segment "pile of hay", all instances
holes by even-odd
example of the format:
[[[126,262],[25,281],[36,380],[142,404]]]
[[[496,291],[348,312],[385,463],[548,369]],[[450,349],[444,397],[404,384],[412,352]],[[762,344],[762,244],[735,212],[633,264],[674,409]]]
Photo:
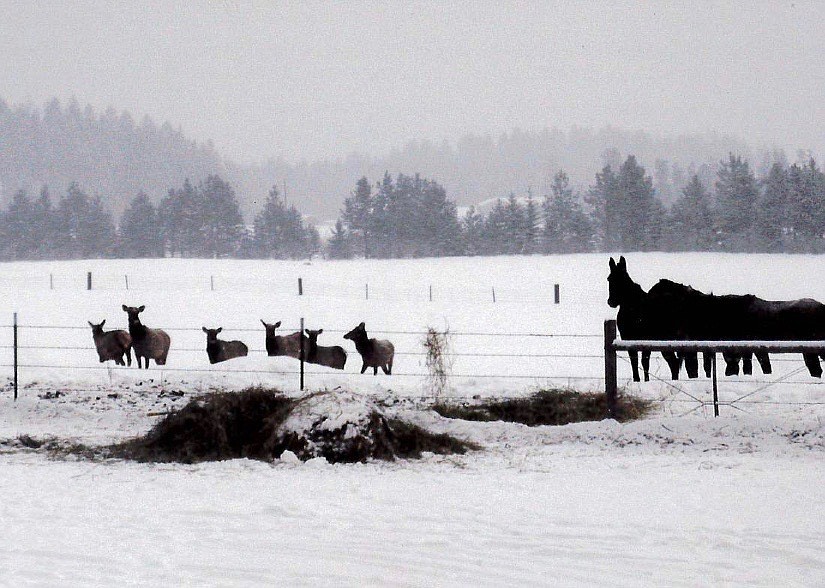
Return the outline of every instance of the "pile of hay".
[[[434,405],[433,409],[444,417],[476,421],[501,421],[522,423],[529,426],[548,425],[562,425],[577,422],[603,420],[607,412],[607,402],[605,393],[580,392],[572,389],[550,389],[539,391],[529,397],[500,400],[489,400],[476,403],[451,404],[441,403]],[[650,401],[623,394],[618,397],[619,420],[623,422],[642,418],[650,409],[651,405]]]
[[[249,389],[236,393],[214,393],[193,401],[178,411],[167,416],[143,437],[109,447],[107,452],[109,456],[147,462],[177,462],[188,463],[239,458],[267,460],[277,459],[286,451],[290,451],[303,461],[321,456],[331,463],[346,462],[361,462],[371,459],[419,458],[424,451],[443,454],[462,453],[477,447],[445,435],[432,434],[416,426],[386,417],[376,404],[367,398],[347,392],[320,392],[292,400],[275,390]]]

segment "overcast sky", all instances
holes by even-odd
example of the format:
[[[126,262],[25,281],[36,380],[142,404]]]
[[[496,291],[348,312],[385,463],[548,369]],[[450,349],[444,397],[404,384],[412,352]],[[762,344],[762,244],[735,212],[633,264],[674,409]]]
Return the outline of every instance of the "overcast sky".
[[[39,106],[55,95],[64,103],[72,96],[101,110],[110,105],[179,126],[197,141],[212,139],[221,154],[243,163],[281,156],[289,160],[344,157],[351,150],[378,155],[411,139],[452,140],[469,132],[498,134],[516,127],[527,129],[614,126],[666,134],[714,131],[734,134],[755,144],[771,143],[825,153],[825,2],[681,2],[675,3],[450,1],[446,2],[260,2],[254,1],[170,2],[41,2],[0,0],[0,97],[14,104],[30,101]]]

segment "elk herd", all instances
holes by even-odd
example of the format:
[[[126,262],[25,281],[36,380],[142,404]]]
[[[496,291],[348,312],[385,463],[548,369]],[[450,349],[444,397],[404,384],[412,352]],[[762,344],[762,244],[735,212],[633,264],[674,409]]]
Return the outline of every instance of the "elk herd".
[[[142,323],[139,314],[145,310],[145,306],[133,307],[122,305],[128,319],[128,332],[124,330],[103,331],[105,320],[97,324],[89,322],[100,363],[113,359],[116,364],[132,366],[131,351],[135,354],[138,368],[148,368],[150,359],[155,361],[156,365],[165,365],[171,342],[170,336],[161,329],[149,328]],[[299,331],[286,335],[279,335],[275,332],[282,325],[280,321],[273,324],[261,320],[265,330],[265,347],[268,356],[286,356],[301,360],[302,351],[305,362],[344,370],[348,353],[340,346],[323,346],[318,344],[318,337],[323,333],[323,329]],[[368,337],[364,321],[342,337],[355,343],[356,350],[362,357],[362,374],[371,366],[375,375],[380,367],[385,374],[391,375],[394,355],[394,345],[389,341]],[[204,326],[202,330],[206,335],[206,351],[209,362],[213,364],[248,355],[249,349],[242,341],[228,341],[217,338],[223,328],[210,329]]]

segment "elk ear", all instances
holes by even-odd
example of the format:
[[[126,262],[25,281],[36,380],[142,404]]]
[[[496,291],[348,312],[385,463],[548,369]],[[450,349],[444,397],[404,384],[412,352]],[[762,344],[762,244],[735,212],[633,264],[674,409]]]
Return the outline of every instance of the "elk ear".
[[[276,322],[273,326],[275,328],[279,328],[281,324],[281,321]]]
[[[265,328],[267,327],[267,323],[262,319],[260,319],[261,322]]]
[[[92,323],[90,322],[92,321],[87,321],[88,323],[91,327],[95,327],[96,326]]]
[[[141,305],[138,309],[139,312],[143,312],[145,309],[145,305]]]
[[[309,329],[307,328],[306,327],[305,331],[308,336],[310,333]]]
[[[216,333],[218,333],[222,332],[222,327],[220,327],[216,329]]]
[[[616,264],[613,258],[611,257],[609,261],[609,266],[611,270],[615,269],[616,268]]]
[[[103,327],[106,321],[105,318],[100,324],[101,327]]]
[[[319,334],[323,333],[323,329],[320,329],[316,332]]]
[[[123,311],[124,311],[128,312],[127,307],[124,303],[122,306]]]
[[[365,329],[365,322],[361,322],[359,326],[360,327],[363,329]]]
[[[203,325],[202,329],[204,333],[207,333],[208,331],[206,327],[204,326]]]

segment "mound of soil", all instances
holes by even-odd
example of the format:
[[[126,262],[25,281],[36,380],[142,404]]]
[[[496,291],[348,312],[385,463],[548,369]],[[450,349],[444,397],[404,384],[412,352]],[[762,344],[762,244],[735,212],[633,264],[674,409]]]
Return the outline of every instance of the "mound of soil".
[[[345,462],[361,462],[371,459],[417,458],[425,451],[436,453],[463,453],[475,446],[444,435],[435,435],[413,425],[389,418],[369,399],[348,392],[325,392],[312,394],[298,399],[291,399],[274,390],[252,389],[236,393],[214,393],[189,403],[180,410],[165,417],[146,436],[109,447],[106,453],[111,456],[146,462],[175,462],[190,463],[239,458],[270,460],[279,458],[287,449],[303,460],[321,457],[332,463]]]
[[[562,425],[577,422],[603,420],[608,411],[605,393],[589,393],[568,389],[551,389],[540,391],[528,397],[512,399],[484,401],[472,404],[436,404],[432,408],[444,417],[476,421],[501,421],[522,423],[529,426],[548,425]],[[628,421],[640,418],[646,414],[650,407],[650,403],[642,399],[622,394],[618,399],[620,421]]]

